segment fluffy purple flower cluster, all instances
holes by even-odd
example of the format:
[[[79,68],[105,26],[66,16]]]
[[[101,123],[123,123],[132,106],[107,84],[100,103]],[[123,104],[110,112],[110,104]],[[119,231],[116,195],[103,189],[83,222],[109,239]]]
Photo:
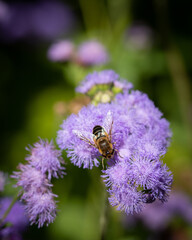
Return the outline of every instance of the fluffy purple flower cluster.
[[[166,201],[172,184],[172,176],[166,165],[164,165],[160,159],[166,152],[171,135],[168,121],[162,117],[162,113],[157,109],[147,95],[137,91],[127,92],[116,95],[116,97],[111,103],[99,104],[96,106],[92,105],[82,108],[78,115],[73,114],[61,124],[61,130],[58,131],[57,142],[59,146],[62,150],[66,150],[68,156],[71,160],[71,162],[79,167],[90,168],[94,166],[98,167],[100,163],[98,159],[101,155],[93,140],[94,135],[92,134],[93,128],[97,125],[102,126],[108,134],[111,128],[112,143],[115,153],[114,155],[108,162],[107,170],[103,170],[103,177],[110,195],[109,200],[112,206],[117,206],[117,210],[123,210],[127,213],[132,213],[141,211],[145,203],[150,203],[158,199],[163,202]],[[85,89],[81,92],[85,92],[89,85],[88,80],[98,78],[98,82],[106,77],[106,82],[111,79],[117,81],[117,75],[112,75],[113,71],[105,71],[98,73],[94,73],[88,76],[85,85]],[[90,81],[91,86],[94,84]],[[83,89],[83,84],[80,88]]]
[[[100,85],[109,85],[109,87],[111,87],[113,86],[120,89],[124,91],[127,91],[133,87],[132,83],[128,82],[125,80],[120,79],[120,77],[117,73],[112,70],[104,70],[100,72],[96,72],[87,75],[85,79],[76,89],[77,92],[85,94],[89,92],[93,87]]]
[[[19,171],[14,173],[12,177],[18,180],[16,186],[22,187],[23,191],[21,198],[25,203],[25,209],[29,218],[31,224],[37,223],[38,227],[42,227],[45,223],[47,225],[55,220],[56,214],[56,204],[54,199],[58,195],[53,194],[51,189],[52,185],[50,182],[52,176],[58,178],[58,175],[63,176],[64,172],[63,173],[64,167],[60,166],[63,161],[61,155],[61,151],[55,149],[53,142],[43,141],[41,138],[40,141],[34,144],[34,146],[26,149],[31,153],[25,158],[29,163],[25,165],[21,163],[18,167]]]
[[[65,40],[52,44],[48,50],[48,59],[54,62],[64,62],[71,61],[83,66],[87,66],[100,65],[107,63],[109,60],[109,56],[104,46],[99,41],[93,40],[88,41],[84,42],[78,46],[76,50],[74,43],[68,40]]]

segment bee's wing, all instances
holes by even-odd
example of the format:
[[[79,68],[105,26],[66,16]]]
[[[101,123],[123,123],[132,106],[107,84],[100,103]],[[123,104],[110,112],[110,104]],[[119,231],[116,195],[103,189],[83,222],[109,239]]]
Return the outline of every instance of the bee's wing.
[[[103,125],[104,130],[109,134],[110,140],[111,140],[112,131],[113,119],[112,112],[110,111],[109,110],[104,120]]]
[[[78,137],[80,137],[78,138],[86,142],[90,145],[94,147],[96,147],[95,144],[90,140],[93,139],[94,135],[88,132],[84,131],[73,130],[73,133]]]

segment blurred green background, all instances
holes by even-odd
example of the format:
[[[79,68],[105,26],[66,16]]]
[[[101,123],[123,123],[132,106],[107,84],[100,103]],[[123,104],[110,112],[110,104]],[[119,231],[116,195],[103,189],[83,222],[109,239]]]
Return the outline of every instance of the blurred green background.
[[[192,103],[191,99],[192,55],[192,17],[191,13],[192,1],[166,0],[150,0],[146,1],[138,0],[71,0],[58,2],[71,10],[73,22],[54,34],[47,37],[35,34],[24,34],[19,36],[12,34],[0,24],[0,119],[1,135],[0,154],[1,158],[0,165],[1,170],[10,174],[16,169],[18,163],[23,162],[27,152],[24,147],[37,141],[39,137],[55,140],[56,134],[60,125],[73,108],[65,110],[67,105],[74,106],[79,101],[74,101],[75,94],[74,90],[78,82],[84,78],[87,73],[102,69],[113,69],[121,76],[134,84],[134,88],[146,92],[169,121],[173,134],[171,145],[163,160],[174,174],[173,191],[184,191],[190,198],[192,194]],[[24,235],[24,239],[34,239],[42,237],[42,239],[90,240],[105,239],[114,240],[153,239],[151,232],[138,225],[135,229],[125,228],[122,224],[122,214],[111,208],[103,201],[106,197],[106,192],[100,178],[101,170],[95,168],[91,171],[74,167],[65,156],[67,175],[62,179],[54,180],[54,193],[59,195],[58,200],[58,215],[54,223],[39,230],[36,226],[29,227]],[[71,39],[77,44],[93,38],[97,39],[103,43],[109,53],[110,61],[102,66],[84,68],[71,63],[66,64],[50,62],[47,58],[47,51],[50,45],[58,39]],[[182,225],[181,231],[185,233],[181,238],[175,238],[178,222],[174,221],[171,226],[171,237],[165,237],[161,239],[192,239],[192,233],[191,226],[187,224]],[[4,195],[13,195],[17,191],[11,187],[13,183],[10,179],[5,189]],[[22,11],[22,4],[33,3],[28,1],[23,2],[15,0],[2,3],[9,5],[19,2]],[[131,29],[139,26],[144,26],[135,36]],[[57,24],[56,15],[51,16],[51,21]],[[107,220],[102,218],[105,211],[107,212]],[[49,22],[45,22],[46,27],[53,27]],[[0,10],[0,23],[2,23],[2,14]],[[18,20],[18,30],[21,24]],[[32,2],[38,5],[39,1]],[[28,27],[26,19],[26,30]]]

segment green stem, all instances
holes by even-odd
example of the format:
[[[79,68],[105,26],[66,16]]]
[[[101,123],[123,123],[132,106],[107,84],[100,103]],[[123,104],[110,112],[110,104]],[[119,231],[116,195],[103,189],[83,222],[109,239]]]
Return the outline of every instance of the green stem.
[[[1,225],[6,218],[10,212],[12,208],[20,196],[20,194],[19,194],[15,195],[15,196],[9,206],[0,220],[0,223]]]
[[[101,228],[100,226],[101,232],[101,240],[105,240],[106,238],[107,232],[107,228],[109,211],[109,207],[107,195],[107,191],[105,186],[102,180],[103,190],[103,205],[101,209],[102,209],[100,219],[100,224]]]

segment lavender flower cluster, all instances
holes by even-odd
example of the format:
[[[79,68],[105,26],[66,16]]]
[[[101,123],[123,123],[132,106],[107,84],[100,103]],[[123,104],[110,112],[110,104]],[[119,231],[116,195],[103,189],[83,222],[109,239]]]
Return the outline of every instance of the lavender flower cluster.
[[[61,40],[51,45],[48,51],[47,55],[49,60],[55,62],[68,62],[70,61],[83,66],[87,66],[100,65],[107,63],[109,60],[109,56],[104,46],[99,41],[93,40],[86,41],[79,45],[77,49],[76,48],[73,42],[68,40]]]
[[[71,162],[79,167],[88,168],[92,169],[94,166],[98,167],[100,163],[98,159],[102,156],[98,148],[94,143],[93,139],[94,135],[92,134],[93,128],[97,125],[102,126],[108,134],[111,128],[112,143],[115,154],[111,159],[108,159],[107,166],[102,175],[104,181],[108,189],[109,195],[109,201],[112,206],[116,206],[118,211],[119,209],[131,214],[141,212],[145,204],[150,203],[158,199],[164,203],[167,199],[170,191],[173,178],[171,173],[166,165],[162,162],[161,158],[166,152],[171,137],[171,133],[168,121],[163,117],[161,112],[156,108],[153,102],[149,99],[147,95],[139,91],[130,90],[131,83],[118,84],[122,87],[122,92],[118,94],[110,103],[101,103],[96,106],[90,105],[83,107],[77,115],[72,114],[63,122],[57,136],[57,143],[62,150],[66,150],[68,158],[70,158]],[[106,70],[99,73],[90,74],[78,89],[80,92],[85,93],[94,87],[105,84],[110,88],[111,83],[118,82],[118,76],[113,70]],[[126,91],[123,90],[126,85]]]
[[[17,181],[16,187],[22,187],[21,199],[25,204],[25,210],[29,218],[30,224],[38,224],[38,227],[42,227],[45,223],[47,225],[52,222],[53,222],[56,216],[56,204],[55,199],[56,195],[52,193],[52,189],[51,178],[54,177],[63,176],[65,168],[61,165],[63,162],[61,155],[61,151],[57,150],[51,140],[50,144],[47,140],[40,139],[38,142],[26,149],[31,153],[26,157],[28,164],[20,164],[18,167],[19,171],[13,173],[12,178],[15,178]]]

